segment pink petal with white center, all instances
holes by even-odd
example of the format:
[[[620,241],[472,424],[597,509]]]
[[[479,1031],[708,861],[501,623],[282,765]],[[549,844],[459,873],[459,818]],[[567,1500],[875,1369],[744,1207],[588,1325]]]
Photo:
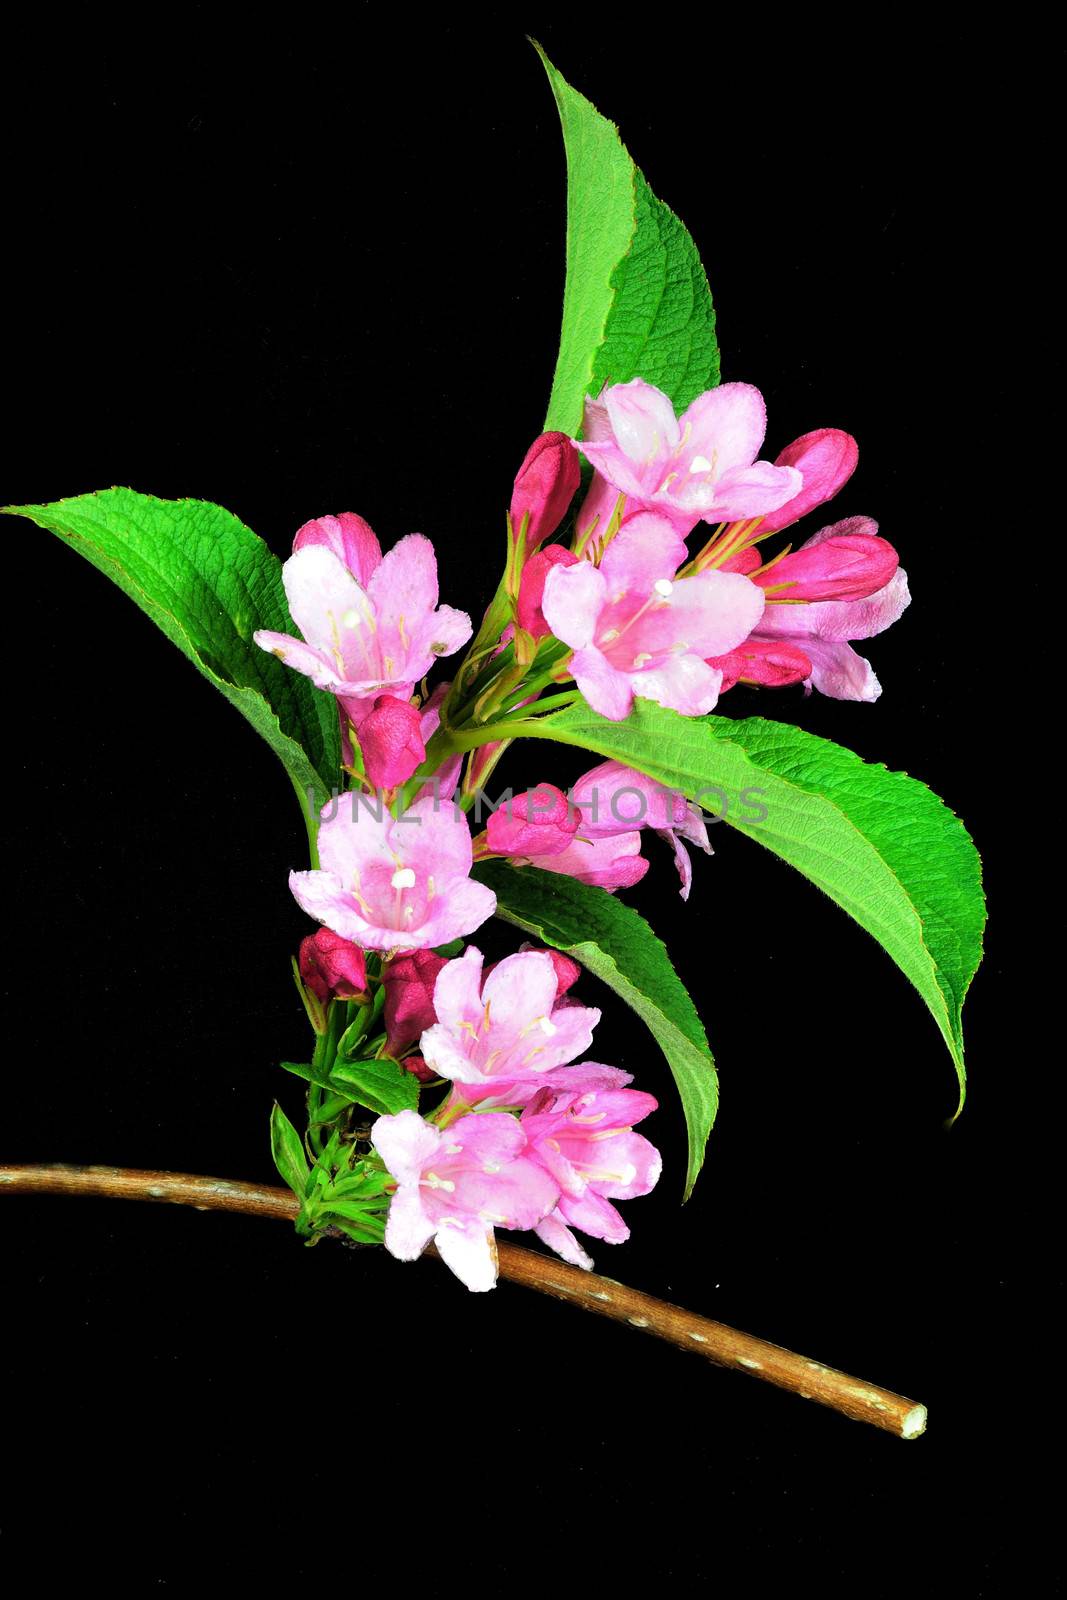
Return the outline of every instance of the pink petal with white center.
[[[743,575],[712,570],[675,581],[664,595],[631,625],[628,636],[633,640],[634,653],[657,654],[665,650],[705,657],[723,653],[739,644],[758,626],[766,603],[762,588]],[[622,666],[617,654],[613,654],[613,663]]]
[[[575,650],[584,650],[592,643],[599,614],[607,600],[608,586],[603,574],[589,562],[581,561],[572,566],[555,566],[547,573],[542,603],[543,613],[554,635]]]
[[[308,644],[335,663],[338,679],[345,680],[359,676],[352,668],[356,659],[363,659],[360,650],[354,654],[347,646],[354,639],[359,642],[361,628],[366,632],[373,622],[373,609],[366,592],[331,550],[323,546],[313,545],[300,549],[285,562],[281,571],[290,612]],[[361,675],[370,678],[375,675],[369,670]]]
[[[702,715],[711,711],[717,702],[722,680],[722,673],[710,667],[698,655],[686,654],[669,658],[659,667],[635,673],[631,680],[634,693],[639,697],[647,699],[685,715]]]
[[[680,429],[671,400],[661,390],[639,378],[634,378],[628,382],[607,387],[602,396],[614,437],[624,454],[636,463],[642,464],[672,451],[680,440]]]
[[[671,580],[688,555],[684,540],[666,517],[656,512],[640,511],[629,517],[608,545],[598,568],[606,581],[609,593],[620,591],[650,592],[658,581]]]
[[[496,1286],[498,1266],[492,1225],[467,1224],[463,1226],[447,1223],[438,1228],[435,1238],[435,1245],[443,1261],[470,1291],[479,1292],[491,1290]]]
[[[594,1265],[593,1259],[585,1252],[574,1235],[564,1223],[558,1209],[543,1219],[537,1226],[534,1231],[545,1245],[569,1264],[591,1271]]]
[[[802,474],[803,486],[794,498],[766,516],[760,531],[766,533],[780,530],[791,525],[808,512],[832,498],[852,475],[858,462],[858,447],[854,438],[846,432],[836,429],[819,429],[800,437],[780,453],[774,465],[794,467]]]
[[[679,420],[683,435],[688,427],[686,456],[706,459],[717,478],[734,467],[748,467],[755,459],[764,440],[766,428],[766,408],[760,391],[752,385],[736,382],[721,385],[702,394],[692,403]]]
[[[294,538],[293,552],[312,545],[324,546],[332,551],[365,589],[381,560],[382,554],[378,539],[366,520],[354,513],[343,513],[336,516],[326,516],[309,521],[300,528]]]
[[[630,713],[634,691],[630,676],[612,666],[600,651],[593,647],[575,651],[570,661],[570,669],[578,687],[593,710],[610,720],[621,721]]]

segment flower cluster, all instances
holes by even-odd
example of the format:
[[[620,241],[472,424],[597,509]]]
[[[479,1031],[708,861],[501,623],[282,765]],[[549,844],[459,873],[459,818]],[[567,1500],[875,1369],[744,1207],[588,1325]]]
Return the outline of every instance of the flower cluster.
[[[593,1265],[571,1228],[612,1243],[626,1240],[629,1230],[611,1201],[648,1194],[658,1179],[661,1163],[655,1147],[632,1127],[658,1105],[652,1096],[628,1088],[629,1074],[593,1061],[574,1062],[588,1048],[601,1013],[561,996],[557,964],[546,951],[518,952],[484,972],[482,954],[471,945],[462,957],[443,964],[433,985],[432,1024],[421,1033],[421,1058],[434,1073],[452,1084],[450,1095],[428,1121],[411,1110],[378,1118],[370,1138],[397,1186],[388,1214],[385,1245],[398,1259],[415,1259],[432,1239],[443,1258],[471,1290],[489,1289],[496,1282],[495,1228],[531,1229],[566,1260],[587,1268]]]
[[[687,717],[707,714],[735,685],[813,687],[833,697],[872,701],[881,691],[869,663],[851,648],[898,619],[910,596],[896,553],[869,518],[850,516],[768,554],[765,543],[838,494],[857,466],[856,441],[836,428],[807,433],[770,460],[761,458],[767,417],[760,393],[748,384],[728,383],[697,398],[680,418],[661,391],[636,378],[587,399],[581,439],[545,433],[531,446],[516,478],[509,511],[506,575],[476,637],[466,614],[439,604],[437,561],[429,539],[410,533],[384,555],[374,531],[357,515],[323,516],[301,527],[282,575],[298,636],[259,631],[256,641],[337,701],[346,789],[320,815],[314,868],[290,874],[293,896],[322,928],[301,945],[298,978],[320,1044],[309,1072],[314,1154],[336,1161],[342,1135],[352,1143],[353,1079],[330,1074],[356,1054],[407,1085],[369,1130],[374,1196],[389,1195],[383,1242],[401,1260],[416,1257],[430,1241],[470,1289],[488,1289],[496,1279],[494,1229],[530,1229],[571,1263],[591,1265],[573,1230],[613,1243],[628,1235],[613,1201],[649,1193],[661,1169],[656,1149],[633,1129],[657,1104],[620,1069],[585,1059],[599,1015],[570,994],[579,970],[562,954],[526,948],[485,970],[480,950],[462,943],[496,911],[495,894],[472,870],[489,855],[614,892],[635,885],[650,868],[641,844],[650,829],[671,846],[685,899],[693,881],[688,845],[711,852],[701,807],[614,760],[594,765],[566,793],[548,781],[508,799],[473,839],[466,814],[517,728],[581,696],[600,717],[620,722],[644,699]],[[452,682],[428,690],[426,674],[471,641]],[[438,1103],[423,1116],[406,1102],[438,1085]],[[582,454],[594,473],[576,510]]]

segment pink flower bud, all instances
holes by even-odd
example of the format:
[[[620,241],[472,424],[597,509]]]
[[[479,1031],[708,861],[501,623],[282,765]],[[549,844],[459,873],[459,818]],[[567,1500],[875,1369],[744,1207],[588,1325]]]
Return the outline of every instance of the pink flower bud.
[[[515,796],[489,817],[486,832],[490,851],[498,855],[538,857],[558,854],[568,849],[578,828],[581,814],[560,790],[544,782],[535,789]]]
[[[571,566],[579,559],[574,553],[561,545],[549,544],[532,556],[523,569],[517,601],[517,619],[519,627],[527,632],[536,640],[546,637],[552,632],[542,612],[542,603],[547,575],[553,566]]]
[[[302,982],[324,1006],[333,998],[367,1000],[367,982],[364,951],[356,945],[324,927],[302,941],[299,954],[299,968]]]
[[[358,735],[367,778],[375,789],[391,789],[406,781],[425,758],[426,753],[421,730],[421,714],[412,704],[389,695],[381,695],[375,700],[373,708],[360,725]]]
[[[324,546],[337,556],[362,586],[366,588],[372,575],[383,559],[379,541],[367,522],[357,514],[343,513],[338,516],[326,516],[309,521],[300,528],[294,538],[293,552],[309,546]]]
[[[550,432],[540,436],[529,449],[515,480],[510,510],[512,526],[518,535],[524,515],[529,514],[526,542],[527,551],[534,550],[557,529],[580,482],[580,470],[577,449],[565,434]]]
[[[761,535],[790,526],[809,511],[831,499],[851,476],[858,462],[858,446],[854,438],[842,430],[826,428],[813,431],[799,438],[781,452],[774,465],[779,468],[794,468],[802,474],[803,485],[792,499],[765,514],[760,525]]]
[[[868,519],[854,518],[835,525],[841,532],[830,532],[828,537],[813,540],[786,556],[753,580],[766,590],[787,599],[814,602],[864,598],[876,592],[891,580],[899,565],[898,553],[888,541],[865,532],[849,531],[852,525],[870,526]]]
[[[779,688],[794,684],[810,677],[813,663],[802,649],[786,640],[762,639],[751,637],[735,650],[708,661],[709,665],[722,671],[724,679],[719,693],[724,693],[740,680],[766,687]]]
[[[382,979],[385,989],[384,1016],[387,1035],[387,1051],[396,1059],[401,1059],[409,1046],[420,1038],[421,1034],[437,1020],[433,1000],[434,987],[438,974],[447,963],[446,958],[439,956],[428,948],[398,955],[384,965]]]
[[[425,1061],[421,1055],[410,1055],[403,1060],[401,1064],[404,1069],[412,1074],[423,1084],[435,1081],[437,1077],[436,1072]]]

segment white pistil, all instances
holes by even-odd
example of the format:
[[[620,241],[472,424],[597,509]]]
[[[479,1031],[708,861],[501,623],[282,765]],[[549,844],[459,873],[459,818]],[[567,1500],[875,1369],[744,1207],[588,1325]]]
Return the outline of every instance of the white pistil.
[[[704,456],[699,454],[691,458],[689,471],[692,473],[707,473],[712,471],[712,463]]]
[[[641,670],[652,658],[651,653],[645,652],[641,652],[633,659],[633,670]]]
[[[362,624],[363,619],[356,610],[353,608],[345,612],[342,617],[342,622],[345,628],[352,630],[359,628]]]
[[[392,874],[391,883],[393,888],[397,890],[406,890],[414,887],[416,883],[416,873],[410,868],[400,868]]]
[[[665,599],[673,593],[673,583],[668,579],[662,578],[655,581],[654,588],[656,593]]]
[[[422,1182],[432,1189],[439,1189],[449,1193],[454,1192],[456,1186],[454,1181],[441,1178],[435,1173],[429,1171],[423,1175]]]

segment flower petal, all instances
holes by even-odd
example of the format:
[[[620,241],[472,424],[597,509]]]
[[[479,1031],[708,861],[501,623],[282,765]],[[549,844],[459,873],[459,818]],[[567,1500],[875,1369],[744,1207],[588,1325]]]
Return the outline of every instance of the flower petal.
[[[579,689],[593,709],[610,720],[623,721],[631,709],[634,690],[629,676],[613,667],[599,650],[591,646],[574,652],[570,664],[572,673]]]
[[[602,573],[588,561],[581,561],[572,566],[555,566],[547,573],[542,604],[543,613],[554,635],[575,650],[583,650],[592,643],[597,620],[607,597],[607,583]]]
[[[721,385],[704,393],[694,400],[680,420],[681,431],[689,430],[687,448],[690,454],[703,457],[713,464],[717,478],[732,468],[749,466],[755,459],[763,442],[766,429],[766,407],[760,391],[752,385],[734,382]]]

